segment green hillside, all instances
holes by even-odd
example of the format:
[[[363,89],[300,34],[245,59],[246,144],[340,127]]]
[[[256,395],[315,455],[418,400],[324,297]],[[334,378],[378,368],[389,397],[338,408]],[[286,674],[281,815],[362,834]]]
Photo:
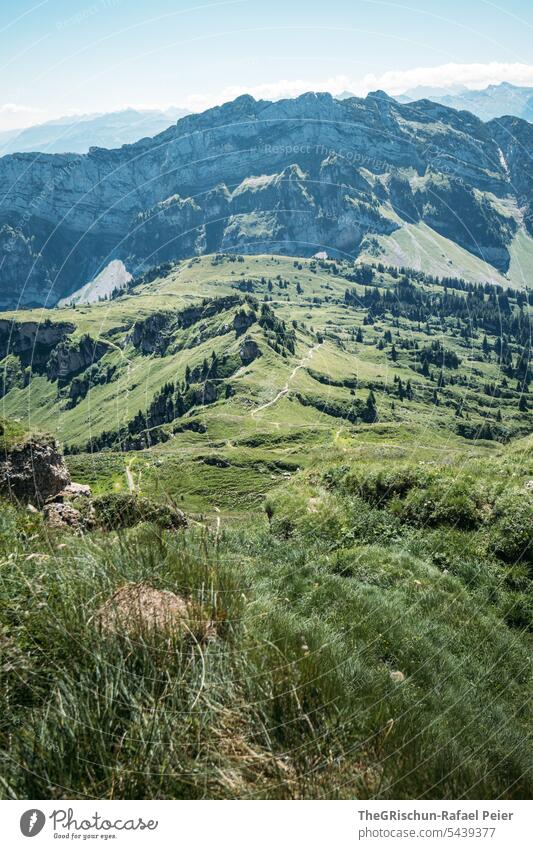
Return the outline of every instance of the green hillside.
[[[443,440],[461,445],[479,437],[501,443],[529,431],[529,308],[522,292],[495,290],[451,280],[444,282],[409,271],[406,277],[396,270],[328,261],[310,261],[267,256],[244,258],[217,256],[179,263],[149,282],[138,281],[128,294],[95,305],[13,314],[14,326],[48,321],[69,328],[59,347],[30,349],[17,357],[13,345],[2,363],[4,379],[3,413],[30,426],[53,431],[66,447],[78,474],[95,482],[109,468],[115,487],[126,486],[125,465],[142,464],[144,485],[164,474],[155,463],[169,465],[177,455],[182,470],[189,468],[194,482],[199,456],[246,467],[244,491],[259,499],[289,455],[287,472],[309,464],[316,453],[360,442],[376,423],[393,438],[399,427],[416,430],[430,446]],[[191,483],[191,507],[207,506],[194,493],[198,483]],[[250,362],[240,354],[244,339],[254,348]],[[81,452],[105,449],[107,462]],[[85,360],[80,364],[79,347],[85,338]],[[145,457],[137,451],[158,444]]]
[[[531,794],[531,580],[533,564],[533,463],[529,293],[372,265],[266,256],[235,257],[216,255],[161,268],[112,299],[81,307],[0,315],[5,453],[24,431],[51,430],[63,444],[72,480],[92,486],[96,519],[85,527],[56,529],[34,510],[0,501],[2,683],[0,737],[3,796],[10,798],[529,798]],[[101,626],[105,605],[126,587],[171,593],[187,612],[181,631],[117,629]],[[175,531],[166,519],[183,509],[189,526]]]

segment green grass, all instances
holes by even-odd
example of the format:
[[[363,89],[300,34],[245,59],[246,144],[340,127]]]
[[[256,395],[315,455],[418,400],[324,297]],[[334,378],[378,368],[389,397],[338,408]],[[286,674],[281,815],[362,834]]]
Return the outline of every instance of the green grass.
[[[389,236],[376,236],[375,240],[379,246],[379,251],[368,249],[362,253],[361,260],[366,261],[379,259],[385,263],[402,267],[409,267],[439,276],[458,276],[474,282],[490,281],[504,286],[511,285],[521,289],[527,287],[529,279],[513,259],[508,276],[501,274],[494,266],[471,253],[423,223],[405,224]],[[520,233],[517,237],[520,241],[516,250],[520,251],[521,243],[528,238]],[[515,249],[513,244],[509,247],[513,258]]]
[[[514,552],[511,563],[498,548],[498,504],[508,499],[507,515],[521,515],[531,545],[532,496],[528,495],[527,514],[519,513],[525,479],[532,474],[531,456],[507,454],[472,460],[462,456],[455,465],[373,461],[369,458],[318,467],[278,486],[272,498],[272,527],[265,516],[193,527],[184,533],[170,533],[148,525],[114,535],[95,533],[83,539],[46,533],[38,517],[4,506],[1,515],[3,683],[1,724],[3,796],[34,798],[525,798],[531,794],[530,625],[527,590],[532,551]],[[184,637],[102,635],[94,624],[95,611],[121,584],[140,581],[190,597],[216,624],[217,638],[205,645]],[[417,491],[434,484],[443,503],[436,521],[400,510]]]
[[[19,422],[4,418],[0,418],[0,456],[4,459],[6,453],[16,445],[22,443],[28,435],[24,427]]]

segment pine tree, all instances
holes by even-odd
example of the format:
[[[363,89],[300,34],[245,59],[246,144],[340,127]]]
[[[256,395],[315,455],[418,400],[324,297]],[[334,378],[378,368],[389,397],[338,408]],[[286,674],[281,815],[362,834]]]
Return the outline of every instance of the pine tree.
[[[367,398],[364,419],[369,422],[373,423],[377,421],[378,417],[376,405],[376,399],[373,390],[370,390],[369,394]]]

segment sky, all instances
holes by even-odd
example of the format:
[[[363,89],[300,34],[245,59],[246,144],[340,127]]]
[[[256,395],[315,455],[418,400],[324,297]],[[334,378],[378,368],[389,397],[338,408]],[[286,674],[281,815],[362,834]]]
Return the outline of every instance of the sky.
[[[322,0],[214,0],[208,3],[195,0],[2,0],[0,7],[0,132],[27,126],[62,116],[113,111],[124,108],[164,108],[178,106],[197,111],[247,92],[258,98],[274,99],[313,90],[340,92],[345,89],[361,96],[379,87],[394,95],[419,85],[483,87],[504,81],[533,86],[533,3],[529,0],[439,0]]]

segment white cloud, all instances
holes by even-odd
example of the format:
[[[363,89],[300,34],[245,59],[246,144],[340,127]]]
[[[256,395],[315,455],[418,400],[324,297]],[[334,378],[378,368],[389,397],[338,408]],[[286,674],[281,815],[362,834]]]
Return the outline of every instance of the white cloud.
[[[533,86],[533,64],[491,62],[487,63],[466,64],[450,63],[434,67],[422,67],[405,70],[390,71],[380,75],[368,74],[364,77],[358,87],[364,93],[380,87],[393,95],[400,94],[411,88],[421,85],[446,88],[459,85],[472,89],[480,89],[492,84],[498,84],[505,81],[516,85]]]
[[[36,112],[33,108],[13,103],[7,103],[0,106],[0,112],[10,114],[17,113]]]
[[[352,84],[348,76],[341,75],[331,78],[319,80],[304,80],[300,79],[292,80],[283,79],[254,86],[230,86],[215,94],[192,94],[181,105],[186,108],[196,111],[226,102],[246,93],[257,99],[274,100],[295,97],[305,92],[312,91],[329,91],[336,94],[348,89]]]
[[[320,80],[284,79],[255,86],[230,86],[215,94],[192,94],[180,105],[193,111],[198,111],[231,100],[245,92],[259,99],[275,100],[288,97],[293,97],[308,91],[328,91],[335,95],[347,90],[362,97],[374,89],[382,89],[393,95],[397,95],[417,86],[429,86],[439,88],[462,86],[473,89],[480,89],[492,84],[498,84],[505,81],[518,85],[533,86],[533,64],[492,62],[471,64],[450,63],[432,67],[420,67],[404,70],[393,70],[380,74],[370,73],[359,79],[352,79],[344,74]]]
[[[15,129],[21,129],[32,125],[44,119],[42,110],[36,108],[14,103],[0,104],[0,131],[7,131]]]

